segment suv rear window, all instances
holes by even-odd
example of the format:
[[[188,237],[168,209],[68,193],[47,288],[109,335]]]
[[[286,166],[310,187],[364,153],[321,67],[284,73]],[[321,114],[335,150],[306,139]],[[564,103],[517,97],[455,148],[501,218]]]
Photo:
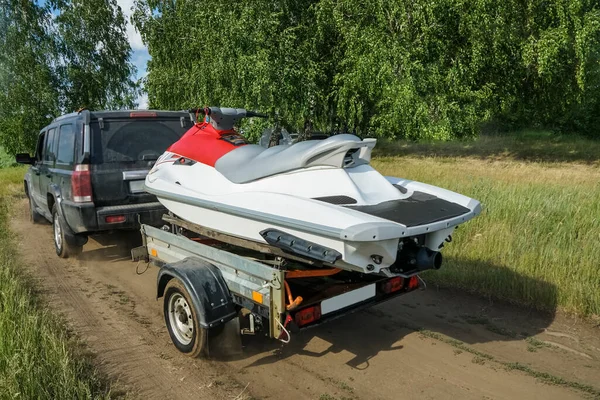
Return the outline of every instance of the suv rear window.
[[[103,121],[103,130],[97,120],[90,123],[92,139],[91,160],[93,164],[112,163],[132,163],[154,161],[172,144],[178,140],[191,126],[189,119],[185,127],[181,127],[180,118],[164,119],[139,119],[112,119]]]

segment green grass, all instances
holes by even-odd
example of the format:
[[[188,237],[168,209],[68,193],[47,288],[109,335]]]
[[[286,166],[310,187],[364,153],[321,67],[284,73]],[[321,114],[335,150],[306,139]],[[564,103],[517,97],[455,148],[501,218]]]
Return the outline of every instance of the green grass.
[[[111,394],[108,387],[97,373],[79,345],[70,336],[62,323],[52,315],[37,297],[27,278],[21,271],[14,238],[9,229],[8,222],[8,211],[14,196],[22,194],[23,168],[0,169],[0,398],[43,399],[65,399],[110,398]]]
[[[7,153],[4,148],[0,146],[0,168],[4,168],[11,167],[17,165],[15,161],[15,156],[12,154]]]
[[[460,143],[414,145],[408,153],[400,142],[395,148],[404,156],[381,155],[391,152],[388,145],[372,163],[382,174],[417,180],[446,188],[480,200],[483,205],[482,215],[460,227],[453,236],[455,240],[444,249],[445,263],[441,270],[427,273],[427,279],[438,285],[457,288],[552,312],[557,308],[587,316],[600,314],[600,169],[596,160],[600,157],[600,143],[577,138],[570,140],[562,138],[556,140],[546,134],[526,135],[525,140],[515,136],[484,138],[470,143],[468,152]],[[535,162],[525,160],[532,150],[536,155]],[[503,154],[492,149],[507,149]]]
[[[531,352],[535,352],[540,349],[546,347],[552,347],[551,345],[539,340],[534,337],[529,337],[524,340],[527,344],[527,350]]]

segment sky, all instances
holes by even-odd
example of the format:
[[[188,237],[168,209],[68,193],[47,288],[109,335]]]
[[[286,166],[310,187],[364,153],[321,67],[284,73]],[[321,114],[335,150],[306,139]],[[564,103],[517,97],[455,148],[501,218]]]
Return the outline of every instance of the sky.
[[[136,78],[140,79],[146,76],[147,72],[147,63],[150,58],[147,47],[143,43],[140,35],[130,21],[130,17],[132,13],[132,8],[134,4],[134,0],[117,0],[118,5],[120,6],[125,16],[127,24],[127,36],[133,52],[132,57],[132,61],[135,65],[137,69],[137,74]],[[148,99],[146,94],[144,94],[137,99],[138,108],[148,108]]]

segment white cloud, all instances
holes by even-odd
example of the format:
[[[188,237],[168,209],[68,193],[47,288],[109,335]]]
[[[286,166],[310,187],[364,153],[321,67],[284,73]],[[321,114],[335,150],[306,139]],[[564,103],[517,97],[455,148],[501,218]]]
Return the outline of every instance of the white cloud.
[[[138,104],[138,109],[148,109],[148,95],[145,93],[144,93],[136,100]]]
[[[130,17],[132,13],[132,9],[134,5],[134,0],[117,0],[118,5],[120,6],[125,16],[127,27],[126,26],[128,39],[131,47],[134,52],[138,50],[145,50],[146,48],[142,41],[141,35],[137,31],[130,21]]]

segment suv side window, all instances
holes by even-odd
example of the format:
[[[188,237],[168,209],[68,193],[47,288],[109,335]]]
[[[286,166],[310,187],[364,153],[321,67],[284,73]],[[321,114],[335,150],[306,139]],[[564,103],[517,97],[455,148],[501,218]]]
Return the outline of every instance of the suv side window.
[[[63,165],[68,165],[72,166],[74,163],[75,139],[75,132],[74,128],[72,124],[62,125],[60,127],[58,139],[58,145],[56,163]]]
[[[49,130],[48,129],[46,143],[44,151],[43,158],[44,163],[51,164],[55,161],[56,157],[56,156],[53,150],[54,150],[54,143],[55,129],[53,128]]]
[[[44,148],[45,142],[46,132],[42,132],[39,136],[38,138],[38,142],[36,148],[35,158],[38,163],[42,161],[42,156]]]

